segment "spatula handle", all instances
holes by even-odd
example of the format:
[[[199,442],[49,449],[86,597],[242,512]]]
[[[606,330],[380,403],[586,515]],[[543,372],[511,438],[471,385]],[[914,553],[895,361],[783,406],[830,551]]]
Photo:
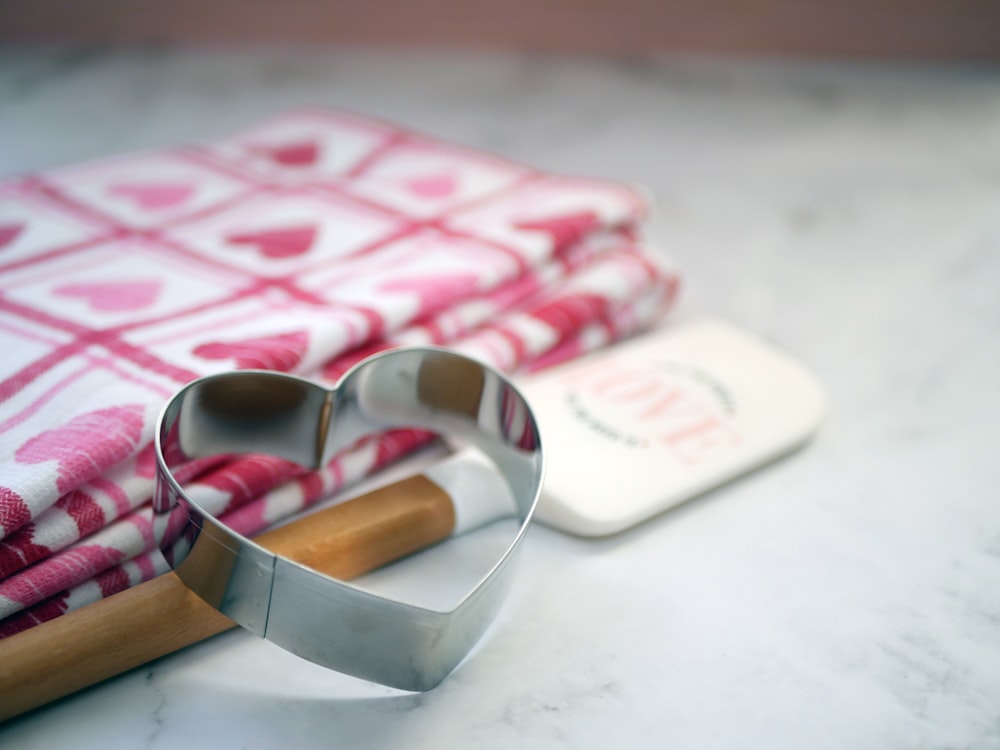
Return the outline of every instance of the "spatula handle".
[[[169,573],[0,641],[0,722],[234,627],[234,623],[191,592],[174,573]],[[428,479],[418,474],[257,537],[256,541],[263,547],[339,579],[352,578],[449,537],[456,521],[450,496]]]

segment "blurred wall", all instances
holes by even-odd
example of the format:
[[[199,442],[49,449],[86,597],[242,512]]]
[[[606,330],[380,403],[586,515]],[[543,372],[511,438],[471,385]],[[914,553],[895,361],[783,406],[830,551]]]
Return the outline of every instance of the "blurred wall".
[[[514,48],[547,51],[621,54],[651,52],[928,58],[1000,59],[1000,0],[561,0],[403,0],[399,2],[355,0],[59,0],[0,0],[0,40],[82,40],[145,41],[160,40],[340,43],[468,48]]]

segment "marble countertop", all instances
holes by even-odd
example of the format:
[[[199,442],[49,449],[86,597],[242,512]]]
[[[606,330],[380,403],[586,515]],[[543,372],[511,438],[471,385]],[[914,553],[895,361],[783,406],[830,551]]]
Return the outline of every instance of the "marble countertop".
[[[577,539],[538,525],[531,531],[510,600],[474,656],[438,689],[423,695],[403,694],[324,671],[238,631],[224,635],[1,726],[0,745],[11,748],[153,747],[548,748],[1000,748],[1000,175],[1000,68],[677,60],[644,61],[276,49],[161,49],[0,48],[0,173],[7,174],[225,133],[286,108],[312,103],[358,110],[557,171],[640,182],[656,197],[657,209],[647,234],[683,269],[686,285],[675,318],[711,312],[760,333],[811,365],[829,390],[829,418],[806,450],[623,534],[600,540]]]

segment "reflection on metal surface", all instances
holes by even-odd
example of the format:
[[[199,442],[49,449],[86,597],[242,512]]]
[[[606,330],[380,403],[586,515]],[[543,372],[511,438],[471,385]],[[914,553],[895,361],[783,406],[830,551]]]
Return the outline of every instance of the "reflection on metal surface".
[[[244,627],[309,660],[357,677],[408,690],[430,690],[449,674],[476,643],[501,604],[511,566],[533,512],[540,491],[543,464],[537,426],[527,402],[505,376],[469,358],[440,349],[412,348],[389,351],[360,362],[332,390],[297,377],[275,372],[242,371],[206,377],[185,386],[164,408],[156,434],[158,472],[155,502],[157,539],[169,562],[186,584],[212,605]],[[521,526],[510,546],[487,575],[451,611],[437,611],[410,605],[366,592],[274,554],[222,525],[187,496],[171,472],[187,460],[218,454],[261,452],[285,458],[310,468],[320,468],[342,450],[370,435],[401,426],[426,429],[481,451],[496,467],[514,495]]]

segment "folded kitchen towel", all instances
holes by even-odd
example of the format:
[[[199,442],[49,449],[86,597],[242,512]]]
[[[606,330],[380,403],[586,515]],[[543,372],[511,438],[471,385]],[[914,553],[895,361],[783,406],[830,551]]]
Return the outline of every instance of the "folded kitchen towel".
[[[340,112],[296,111],[216,142],[127,156],[17,178],[0,185],[0,492],[0,635],[10,634],[158,574],[165,569],[152,537],[149,501],[153,486],[152,432],[158,411],[173,392],[197,376],[237,368],[266,368],[332,381],[367,353],[402,344],[448,345],[511,373],[546,366],[630,334],[657,318],[676,294],[677,276],[666,263],[637,239],[646,210],[641,194],[621,184],[553,175],[359,116]],[[272,457],[250,456],[226,463],[200,462],[191,468],[192,491],[228,524],[251,535],[407,453],[426,438],[418,433],[397,430],[352,448],[317,472]]]

